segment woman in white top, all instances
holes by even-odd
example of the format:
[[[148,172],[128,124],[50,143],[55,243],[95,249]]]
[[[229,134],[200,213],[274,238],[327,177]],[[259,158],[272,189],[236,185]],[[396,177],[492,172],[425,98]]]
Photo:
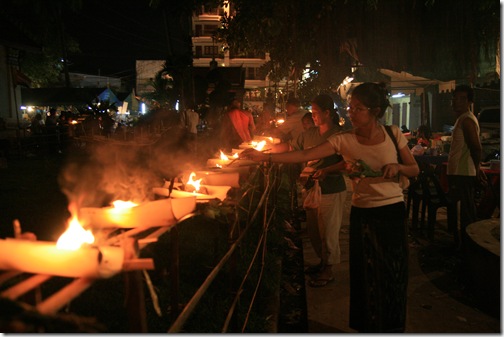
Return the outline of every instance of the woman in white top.
[[[408,253],[407,230],[403,189],[399,184],[399,174],[409,177],[415,177],[419,172],[419,168],[407,145],[407,141],[397,126],[392,126],[393,133],[397,140],[399,155],[392,140],[379,120],[384,114],[389,104],[386,85],[366,82],[356,87],[349,98],[348,113],[353,129],[332,135],[323,144],[306,150],[274,154],[262,153],[254,150],[243,152],[242,156],[258,161],[281,162],[285,163],[304,162],[325,157],[335,153],[341,154],[344,159],[339,167],[342,172],[349,173],[357,167],[353,164],[360,159],[369,166],[368,171],[352,180],[353,184],[352,205],[350,216],[350,327],[360,332],[403,332],[405,327],[408,272]],[[402,163],[397,162],[400,155]]]

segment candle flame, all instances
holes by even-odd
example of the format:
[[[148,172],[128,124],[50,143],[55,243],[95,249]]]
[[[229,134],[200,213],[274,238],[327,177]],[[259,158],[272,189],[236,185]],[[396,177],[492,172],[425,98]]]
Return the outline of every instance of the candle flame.
[[[84,243],[91,244],[95,241],[94,236],[90,230],[85,230],[80,224],[76,216],[72,216],[74,217],[70,220],[68,229],[60,236],[56,244],[56,248],[64,250],[76,250],[80,248]]]
[[[275,122],[277,122],[277,124],[282,124],[286,121],[283,119],[279,119]]]
[[[264,140],[259,142],[254,145],[255,144],[252,144],[254,149],[258,151],[261,151],[264,147],[266,145],[266,141]]]
[[[201,184],[202,178],[195,181],[196,180],[192,180],[194,179],[192,178],[196,176],[195,172],[191,172],[191,173],[187,182],[186,185],[192,185],[194,188],[194,192],[198,192],[200,190],[200,186]]]
[[[117,200],[111,203],[113,204],[114,208],[123,210],[137,206],[139,205],[135,203],[130,201]]]
[[[229,160],[228,156],[223,153],[221,149],[220,154],[220,159],[223,160]]]
[[[232,158],[236,159],[239,158],[239,154],[238,153],[234,153],[236,154],[233,154]]]

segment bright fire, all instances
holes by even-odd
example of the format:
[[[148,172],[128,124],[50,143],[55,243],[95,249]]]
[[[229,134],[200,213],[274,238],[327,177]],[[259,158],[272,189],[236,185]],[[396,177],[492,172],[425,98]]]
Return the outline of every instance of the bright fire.
[[[194,186],[194,192],[198,192],[200,190],[200,186],[201,184],[202,178],[195,181],[194,179],[192,178],[196,176],[195,172],[191,172],[191,173],[187,182],[186,185],[189,185],[187,184]],[[222,155],[222,152],[221,153]]]
[[[117,200],[111,203],[116,209],[127,209],[137,206],[139,205],[135,203],[130,201]]]
[[[224,161],[230,160],[229,159],[227,155],[225,155],[221,150],[220,152],[220,159]]]
[[[85,230],[80,224],[76,215],[70,220],[68,229],[60,236],[56,244],[56,248],[64,250],[76,250],[80,248],[83,243],[92,244],[95,240],[93,235],[90,230]]]
[[[263,141],[257,142],[253,141],[252,144],[253,148],[258,151],[261,151],[264,147],[266,145],[266,141],[264,139]]]

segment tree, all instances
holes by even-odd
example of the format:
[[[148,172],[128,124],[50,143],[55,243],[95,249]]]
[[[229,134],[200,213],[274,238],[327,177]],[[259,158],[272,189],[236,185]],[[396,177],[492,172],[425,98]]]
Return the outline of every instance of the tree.
[[[43,47],[42,53],[34,53],[28,52],[20,59],[20,67],[25,75],[31,78],[33,87],[47,87],[59,82],[61,73],[65,74],[65,86],[70,87],[67,65],[67,56],[68,52],[76,52],[79,48],[77,42],[65,32],[65,29],[63,17],[70,12],[77,10],[81,7],[81,0],[74,0],[70,1],[60,0],[49,1],[37,0],[7,0],[2,2],[1,11],[6,20],[9,20],[12,25],[15,25]]]
[[[267,67],[270,77],[275,81],[292,77],[301,79],[302,70],[308,65],[318,73],[303,86],[318,85],[320,90],[333,89],[350,73],[353,65],[363,65],[371,69],[386,68],[398,71],[406,71],[421,76],[444,80],[465,79],[472,81],[481,73],[491,69],[500,32],[499,3],[494,0],[473,1],[447,0],[442,1],[430,0],[423,2],[407,0],[382,1],[374,0],[355,0],[349,1],[327,0],[316,1],[302,0],[258,0],[254,1],[236,0],[234,4],[237,14],[233,17],[224,19],[225,28],[219,36],[234,48],[255,52],[269,52],[271,60]],[[487,65],[487,70],[481,69],[484,60]]]
[[[173,89],[180,102],[181,109],[184,109],[186,104],[193,104],[195,101],[195,97],[193,81],[192,64],[191,20],[193,12],[199,7],[203,5],[213,7],[223,4],[223,0],[196,0],[186,1],[164,0],[151,0],[149,5],[163,12],[163,14],[166,38],[168,43],[168,48],[166,52],[166,60],[162,71],[168,74],[172,77],[174,86]]]
[[[170,75],[165,69],[167,67],[162,67],[164,68],[156,73],[155,78],[149,81],[149,86],[151,86],[154,91],[146,93],[141,97],[148,101],[150,105],[150,110],[156,109],[167,108],[171,110],[174,108],[175,103],[177,99],[177,95],[174,92],[174,83],[173,79]]]

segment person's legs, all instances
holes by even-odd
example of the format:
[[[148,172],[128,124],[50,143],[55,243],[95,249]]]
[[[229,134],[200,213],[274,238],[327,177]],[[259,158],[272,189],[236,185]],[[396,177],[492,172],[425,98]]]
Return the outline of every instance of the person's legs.
[[[323,267],[313,280],[310,281],[310,285],[316,287],[324,286],[334,279],[333,265],[340,262],[341,254],[339,240],[339,234],[341,226],[344,206],[346,199],[346,190],[339,193],[322,195],[321,205],[319,209],[318,230],[320,236],[321,250],[321,255]]]
[[[375,208],[352,208],[351,214],[350,239],[350,327],[360,332],[403,332],[405,328],[408,274],[408,253],[407,226],[404,221],[405,209],[403,202]]]
[[[307,233],[313,248],[318,257],[322,258],[322,247],[321,236],[319,230],[319,226],[318,222],[319,216],[319,209],[308,208],[306,209],[307,225]]]
[[[457,217],[459,220],[460,228],[455,228],[454,236],[456,244],[463,243],[465,235],[465,230],[468,225],[476,221],[477,221],[477,214],[475,200],[475,177],[469,176],[448,175],[449,191],[449,196],[453,203],[459,202],[457,209]]]
[[[332,265],[340,263],[341,252],[340,251],[339,235],[341,227],[344,208],[344,204],[346,200],[346,191],[326,195],[322,195],[322,202],[320,210],[319,232],[321,236],[322,246],[322,258],[326,263],[328,265]]]

